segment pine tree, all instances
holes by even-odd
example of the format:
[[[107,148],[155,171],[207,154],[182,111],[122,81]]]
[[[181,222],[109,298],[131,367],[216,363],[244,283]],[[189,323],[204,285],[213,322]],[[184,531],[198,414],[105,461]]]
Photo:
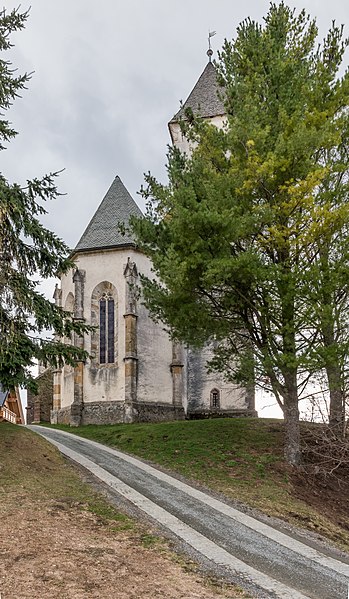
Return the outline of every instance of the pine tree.
[[[344,146],[348,129],[348,73],[340,79],[338,72],[346,46],[340,30],[333,26],[322,46],[318,48],[316,23],[303,11],[297,14],[282,2],[271,5],[262,25],[248,19],[239,26],[235,40],[225,43],[217,65],[226,101],[227,119],[226,128],[219,130],[188,113],[182,130],[192,142],[193,150],[189,157],[172,148],[168,157],[169,185],[161,185],[150,174],[143,192],[148,201],[146,219],[132,223],[139,245],[153,261],[157,280],[144,279],[145,300],[152,313],[168,325],[174,336],[190,344],[199,345],[211,340],[219,341],[212,365],[237,382],[250,382],[253,370],[257,384],[273,392],[284,414],[286,435],[285,456],[291,464],[300,462],[299,399],[310,378],[333,361],[326,362],[333,350],[323,333],[327,321],[323,308],[323,285],[315,286],[317,268],[323,268],[321,253],[324,247],[326,224],[331,226],[329,261],[336,260],[344,281],[348,274],[347,255],[342,246],[348,222],[347,182],[348,162],[340,150]],[[341,191],[338,195],[333,181],[340,171]],[[336,295],[331,292],[330,299],[333,309]],[[347,295],[341,306],[348,306]],[[348,339],[341,344],[341,353]]]
[[[55,184],[56,172],[28,182],[25,187],[9,183],[4,175],[0,174],[0,374],[1,383],[6,389],[20,385],[35,388],[31,368],[37,359],[45,365],[58,366],[65,361],[71,365],[86,358],[86,353],[72,346],[61,343],[59,338],[73,334],[81,335],[89,329],[82,323],[76,323],[68,314],[48,300],[38,290],[38,280],[57,276],[68,271],[73,265],[69,258],[69,250],[65,243],[41,224],[40,218],[46,211],[43,204],[59,195]],[[4,58],[0,58],[0,150],[4,151],[7,143],[17,134],[5,117],[6,112],[30,78],[27,74],[16,76],[11,64]],[[4,8],[0,14],[0,51],[4,53],[11,47],[10,35],[15,31],[23,29],[28,15],[17,10],[7,13]],[[53,330],[53,339],[47,339],[45,334],[47,330]]]

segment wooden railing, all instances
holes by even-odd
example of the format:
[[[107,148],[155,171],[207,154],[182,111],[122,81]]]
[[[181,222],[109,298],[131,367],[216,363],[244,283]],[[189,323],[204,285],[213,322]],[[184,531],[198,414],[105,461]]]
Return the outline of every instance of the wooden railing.
[[[11,422],[11,423],[16,424],[16,414],[10,410],[6,407],[2,407],[1,409],[0,407],[0,420],[5,420]]]

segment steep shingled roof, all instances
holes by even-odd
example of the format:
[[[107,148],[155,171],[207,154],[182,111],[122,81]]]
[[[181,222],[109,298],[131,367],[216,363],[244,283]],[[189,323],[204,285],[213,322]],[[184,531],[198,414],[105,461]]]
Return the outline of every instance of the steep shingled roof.
[[[198,115],[206,118],[225,114],[226,111],[223,103],[219,96],[222,91],[217,81],[217,73],[216,69],[212,63],[208,62],[204,70],[189,96],[183,105],[170,121],[171,123],[178,122],[181,118],[185,118],[185,112],[186,108],[190,107],[195,115]]]
[[[122,223],[127,226],[131,216],[141,217],[142,213],[123,184],[119,176],[116,176],[112,184],[91,220],[85,231],[76,246],[74,251],[83,251],[128,245],[133,244],[135,240],[127,233],[123,236],[118,229],[118,223]]]

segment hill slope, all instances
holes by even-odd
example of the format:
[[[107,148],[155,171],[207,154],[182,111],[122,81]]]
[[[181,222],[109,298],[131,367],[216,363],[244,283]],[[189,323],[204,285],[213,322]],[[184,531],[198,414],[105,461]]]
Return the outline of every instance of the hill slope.
[[[0,428],[0,498],[1,512],[0,545],[1,564],[0,595],[7,598],[26,599],[30,597],[45,599],[105,599],[110,596],[119,599],[152,599],[156,596],[166,599],[215,599],[247,597],[233,585],[215,583],[191,572],[185,572],[182,566],[176,562],[166,543],[110,506],[102,497],[83,482],[78,474],[53,446],[25,428],[1,423]]]
[[[282,421],[269,419],[233,418],[151,424],[125,424],[76,427],[71,429],[65,425],[58,427],[149,460],[225,494],[229,497],[256,508],[269,515],[278,517],[326,536],[347,550],[349,546],[349,469],[343,466],[331,474],[309,460],[314,458],[313,447],[318,447],[322,438],[321,428],[308,425],[303,425],[304,454],[305,462],[302,468],[296,470],[285,463],[283,457],[284,426]]]

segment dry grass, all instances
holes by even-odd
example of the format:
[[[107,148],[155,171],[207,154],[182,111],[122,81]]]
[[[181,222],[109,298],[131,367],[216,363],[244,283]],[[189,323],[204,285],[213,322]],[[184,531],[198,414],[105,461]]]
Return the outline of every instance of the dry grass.
[[[0,500],[2,519],[0,530],[0,594],[3,599],[38,597],[42,599],[103,599],[110,597],[117,599],[153,599],[157,597],[165,599],[195,599],[242,598],[247,596],[236,586],[209,579],[198,573],[195,565],[182,558],[177,558],[166,541],[144,526],[115,509],[99,494],[82,481],[78,473],[59,453],[54,447],[37,435],[26,429],[2,423],[0,427]]]

